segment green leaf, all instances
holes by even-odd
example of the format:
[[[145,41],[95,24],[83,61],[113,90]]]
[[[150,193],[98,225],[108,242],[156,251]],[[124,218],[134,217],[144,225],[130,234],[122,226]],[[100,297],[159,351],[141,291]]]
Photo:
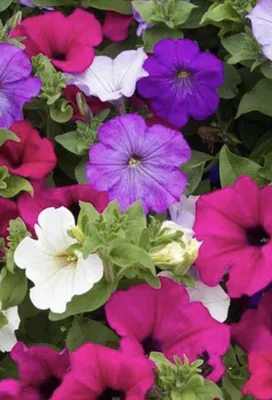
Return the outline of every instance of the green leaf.
[[[232,382],[229,379],[228,374],[227,374],[223,377],[222,382],[222,387],[224,394],[227,393],[228,397],[225,395],[226,399],[233,400],[239,400],[242,398],[242,394],[240,390],[234,386]]]
[[[79,184],[87,184],[88,182],[88,180],[86,174],[86,165],[89,159],[89,157],[88,156],[84,156],[77,166],[75,168],[75,175],[76,179]]]
[[[272,81],[269,79],[261,79],[253,88],[250,92],[246,93],[242,98],[239,105],[236,117],[237,118],[244,114],[254,111],[258,111],[268,116],[272,117],[272,108],[268,99],[270,99],[272,95]]]
[[[7,318],[1,310],[0,312],[0,329],[1,329],[6,325],[8,324],[8,320]]]
[[[17,142],[20,142],[20,139],[12,132],[7,129],[3,128],[0,128],[0,146],[2,146],[3,145],[5,141],[10,140]]]
[[[155,11],[155,4],[152,2],[154,1],[132,1],[132,4],[135,9],[140,15],[143,19],[143,20],[147,22],[152,23],[152,17]]]
[[[219,96],[224,99],[231,99],[237,96],[239,92],[237,88],[237,87],[241,82],[242,80],[240,75],[236,68],[235,68],[231,65],[224,63],[224,84],[218,90]]]
[[[63,123],[67,122],[72,119],[73,113],[73,109],[67,100],[62,99],[58,99],[54,104],[50,106],[49,110],[51,119],[59,123]]]
[[[172,38],[174,39],[183,38],[183,33],[180,31],[171,29],[167,27],[162,25],[163,26],[155,26],[151,28],[144,31],[143,36],[144,47],[146,52],[148,53],[152,53],[155,45],[157,42],[165,38]]]
[[[6,10],[11,4],[14,1],[12,0],[1,0],[0,7],[0,12],[2,12]]]
[[[272,152],[271,152],[264,156],[264,166],[259,169],[259,176],[260,176],[270,182],[272,182]]]
[[[132,5],[130,0],[82,0],[81,6],[87,8],[89,7],[93,7],[101,10],[105,10],[114,11],[123,14],[128,14],[128,15],[132,14]]]
[[[221,390],[215,383],[211,381],[205,380],[203,386],[198,385],[194,390],[195,395],[197,400],[208,400],[213,399],[224,400],[223,394]]]
[[[128,267],[133,265],[137,263],[139,265],[151,270],[155,273],[155,268],[153,264],[152,260],[148,253],[143,249],[133,244],[124,242],[122,243],[119,242],[115,245],[110,246],[108,253],[108,256],[113,263],[121,267]]]
[[[253,160],[257,162],[259,162],[263,156],[267,155],[268,153],[272,152],[272,137],[269,138],[258,146],[258,147],[253,150],[249,157]]]
[[[78,5],[78,0],[31,0],[32,3],[38,6],[51,6],[55,7],[60,6]]]
[[[100,322],[95,321],[87,318],[75,318],[71,327],[69,330],[66,341],[66,344],[69,350],[69,351],[73,351],[86,342],[90,342],[107,346],[117,348],[119,339],[117,335],[109,328]]]
[[[263,62],[263,56],[260,49],[259,45],[256,41],[253,36],[249,36],[248,34],[244,33],[240,33],[235,35],[227,37],[222,38],[222,44],[225,48],[231,55],[227,62],[231,64],[243,63],[250,60],[253,62],[254,60],[254,69]]]
[[[204,15],[201,21],[201,25],[202,24],[206,22],[221,22],[225,20],[228,21],[239,23],[241,23],[241,18],[239,14],[230,6],[232,5],[224,4],[219,4],[217,3],[212,5],[209,9]]]
[[[58,314],[50,312],[49,317],[50,320],[55,321],[61,320],[73,315],[81,314],[81,313],[94,311],[104,305],[110,297],[112,292],[111,287],[106,281],[102,280],[94,285],[93,289],[82,295],[72,297],[74,298],[67,304],[67,309],[63,314]]]
[[[126,210],[124,214],[127,216],[127,225],[125,229],[126,235],[129,240],[137,244],[138,244],[140,239],[141,233],[144,228],[146,228],[147,223],[146,220],[146,216],[141,205],[141,201],[138,201],[133,204]]]
[[[258,173],[261,166],[249,159],[244,157],[238,156],[230,152],[230,151],[226,145],[224,145],[221,150],[219,156],[219,165],[221,186],[223,187],[228,185],[232,185],[240,175],[247,175],[251,177],[256,180],[258,179]]]
[[[20,193],[20,192],[25,191],[29,193],[32,196],[34,192],[33,188],[29,181],[27,179],[14,175],[9,175],[5,180],[5,182],[7,186],[5,189],[0,189],[0,196],[4,197],[5,198],[10,198],[14,197]]]
[[[170,20],[171,24],[171,26],[169,25],[170,28],[172,28],[180,26],[186,22],[190,16],[192,12],[197,6],[189,2],[180,1],[180,0],[175,3],[175,10]]]
[[[14,271],[15,266],[14,259],[14,254],[15,250],[19,244],[25,237],[29,236],[29,234],[24,223],[21,218],[20,219],[19,217],[14,220],[10,220],[8,230],[9,234],[7,238],[8,240],[8,249],[6,253],[6,267],[8,271],[13,273]]]
[[[99,216],[100,215],[91,203],[83,202],[84,201],[79,201],[80,211],[77,223],[82,230],[85,231],[86,223],[90,222],[94,222]]]
[[[23,270],[18,269],[17,267],[14,273],[7,272],[0,285],[0,300],[2,303],[3,310],[19,304],[23,301],[27,292],[27,279]]]

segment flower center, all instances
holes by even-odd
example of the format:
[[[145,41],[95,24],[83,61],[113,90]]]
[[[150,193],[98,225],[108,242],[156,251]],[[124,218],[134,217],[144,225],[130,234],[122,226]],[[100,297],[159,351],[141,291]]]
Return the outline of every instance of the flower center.
[[[61,61],[65,61],[66,59],[66,54],[59,52],[54,52],[52,56],[53,59]]]
[[[76,202],[72,203],[69,207],[69,208],[75,218],[76,221],[80,212],[80,207],[78,202]]]
[[[159,341],[154,338],[151,336],[150,336],[143,340],[141,344],[142,344],[144,351],[145,354],[148,355],[152,352],[154,351],[158,352],[162,352],[162,347]]]
[[[203,360],[203,364],[200,367],[202,371],[201,374],[204,378],[206,377],[213,371],[214,367],[208,363],[209,359],[209,355],[207,351],[204,351],[204,352],[196,358],[201,359]]]
[[[98,397],[98,400],[123,400],[125,399],[125,395],[122,391],[111,389],[113,388],[106,388],[102,394]]]
[[[254,246],[262,246],[266,245],[269,241],[270,240],[270,236],[260,224],[259,226],[255,226],[249,227],[246,231],[246,240],[249,245]]]
[[[128,163],[130,167],[135,167],[140,161],[140,159],[136,156],[132,155],[128,162]]]
[[[180,79],[183,79],[189,77],[190,73],[186,71],[182,70],[181,70],[177,73],[177,77]]]
[[[42,400],[49,400],[53,394],[54,392],[61,383],[61,380],[55,377],[56,376],[52,376],[49,378],[39,386],[39,390],[40,394]]]

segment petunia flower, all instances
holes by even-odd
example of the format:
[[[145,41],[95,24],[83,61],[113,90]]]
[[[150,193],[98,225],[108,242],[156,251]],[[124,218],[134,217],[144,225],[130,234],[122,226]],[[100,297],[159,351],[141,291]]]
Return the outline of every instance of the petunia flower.
[[[133,17],[129,15],[125,15],[117,13],[113,11],[107,11],[104,23],[102,29],[104,36],[115,42],[123,41],[123,40],[127,39],[128,35],[128,31],[131,23],[133,19]]]
[[[11,200],[2,198],[0,196],[0,236],[1,238],[5,238],[8,234],[7,228],[8,228],[10,220],[15,219],[19,216],[17,206],[15,202]]]
[[[219,102],[219,96],[215,90],[223,84],[223,64],[218,58],[211,54],[206,52],[200,52],[199,47],[194,41],[187,39],[163,39],[156,44],[154,48],[154,54],[148,57],[144,64],[144,68],[149,73],[148,77],[141,79],[138,83],[137,88],[141,96],[151,100],[150,105],[155,114],[164,119],[175,126],[180,127],[185,125],[191,117],[197,120],[202,120],[212,115],[217,109]]]
[[[178,224],[187,235],[193,237],[194,235],[193,227],[195,222],[195,214],[196,202],[200,196],[191,196],[187,197],[184,195],[182,195],[179,202],[174,203],[169,207],[169,211],[171,219],[174,223]]]
[[[90,162],[87,166],[87,175],[90,185],[97,190],[109,191],[109,200],[118,200],[123,211],[131,204],[138,200],[142,200],[142,205],[146,213],[151,209],[157,212],[165,211],[171,204],[179,199],[186,186],[186,177],[179,169],[181,165],[190,159],[190,149],[180,132],[158,125],[147,127],[143,118],[137,115],[127,114],[108,121],[100,127],[98,135],[100,142],[93,145],[89,151]]]
[[[115,400],[119,399],[134,400],[145,400],[148,392],[154,383],[153,363],[142,355],[132,355],[96,344],[88,343],[82,346],[71,354],[71,369],[65,376],[61,385],[52,396],[51,400],[83,399],[94,400],[100,399]]]
[[[18,312],[18,307],[16,306],[3,310],[2,309],[1,302],[0,305],[0,310],[6,318],[8,322],[8,323],[1,328],[0,329],[0,351],[3,352],[9,352],[17,342],[17,337],[16,339],[15,331],[19,328],[20,322],[20,318]]]
[[[9,128],[15,120],[16,121],[23,120],[23,114],[22,109],[23,105],[39,94],[41,87],[41,82],[39,78],[33,77],[31,76],[32,66],[29,59],[20,48],[12,44],[4,43],[0,43],[0,51],[1,55],[0,62],[0,127]]]
[[[73,85],[70,85],[63,89],[63,94],[65,98],[69,101],[74,111],[73,120],[82,120],[84,119],[82,115],[79,110],[76,98],[77,93],[83,93],[77,87]],[[96,113],[108,107],[108,103],[104,103],[102,102],[97,98],[93,96],[89,96],[91,97],[86,97],[86,101],[92,113]]]
[[[135,352],[138,344],[139,352],[149,353],[153,351],[161,351],[170,361],[176,355],[182,359],[184,354],[192,361],[198,358],[204,358],[207,367],[205,375],[212,380],[218,380],[224,373],[221,357],[229,348],[230,332],[229,327],[214,320],[210,315],[207,309],[199,302],[189,302],[189,297],[185,287],[167,278],[161,278],[161,289],[155,289],[147,284],[142,284],[130,287],[128,290],[115,292],[105,306],[106,315],[109,325],[122,337],[131,337],[135,339]]]
[[[68,235],[68,230],[72,229],[75,225],[75,220],[72,213],[64,207],[56,208],[51,207],[44,210],[38,215],[38,222],[35,226],[35,231],[38,238],[37,240],[28,237],[24,239],[15,250],[14,259],[17,266],[22,269],[26,269],[26,276],[34,283],[34,287],[30,289],[30,298],[34,305],[39,309],[49,309],[57,313],[63,313],[66,309],[66,304],[71,300],[74,295],[79,295],[84,293],[91,289],[95,283],[101,279],[103,275],[103,264],[100,258],[96,254],[92,254],[85,259],[80,251],[75,249],[73,253],[68,252],[68,248],[78,241]]]
[[[247,352],[258,351],[270,351],[272,348],[272,329],[271,310],[272,292],[268,293],[265,293],[260,302],[257,309],[250,309],[246,310],[242,317],[240,321],[231,325],[232,336],[236,343],[241,347]]]
[[[43,180],[56,167],[57,160],[52,143],[46,138],[41,138],[37,130],[33,128],[31,124],[27,121],[23,121],[21,122],[15,122],[10,128],[11,131],[15,133],[20,140],[20,142],[10,141],[6,141],[0,148],[0,165],[7,167],[10,173],[24,177],[34,181]]]
[[[271,350],[266,352],[254,352],[248,355],[248,368],[251,375],[249,379],[245,385],[242,389],[242,393],[245,395],[249,394],[253,395],[255,399],[262,400],[270,400],[272,397],[272,382],[271,378],[272,374],[272,354]]]
[[[270,0],[258,0],[257,4],[253,9],[247,16],[251,21],[253,34],[256,39],[260,44],[262,48],[264,54],[268,59],[272,60],[272,4]]]
[[[148,76],[147,71],[143,69],[143,64],[147,56],[141,47],[137,50],[130,50],[121,52],[114,60],[106,56],[96,56],[91,66],[82,74],[64,75],[68,79],[68,83],[76,86],[80,89],[88,96],[97,96],[102,102],[117,100],[123,96],[130,97],[134,94],[137,82],[140,78]]]
[[[137,10],[133,6],[133,16],[134,20],[138,23],[137,32],[136,30],[137,36],[142,36],[146,29],[150,28],[153,26],[147,22],[142,18]],[[145,1],[150,1],[148,0],[142,0]]]
[[[196,264],[202,281],[209,286],[216,286],[227,272],[229,278],[227,284],[228,294],[232,297],[239,297],[245,294],[252,295],[267,286],[272,281],[272,232],[270,199],[272,195],[272,186],[269,185],[261,189],[250,177],[240,177],[232,187],[226,187],[222,189],[200,197],[196,205],[196,221],[194,227],[197,240],[203,241]]]
[[[12,38],[20,36],[27,38],[22,43],[26,46],[25,51],[27,55],[31,57],[39,54],[43,54],[49,57],[53,65],[60,70],[71,73],[81,73],[87,69],[91,64],[94,58],[94,46],[98,46],[102,42],[103,36],[100,24],[93,14],[77,7],[71,15],[67,16],[58,11],[52,12],[46,14],[26,18],[25,20],[14,29],[10,36]],[[46,36],[43,32],[47,32]]]
[[[19,376],[22,386],[21,392],[29,392],[28,388],[32,389],[33,400],[49,400],[57,388],[61,383],[70,366],[70,357],[68,352],[65,348],[63,351],[59,352],[49,347],[45,346],[35,345],[28,347],[21,342],[18,342],[13,348],[10,355],[13,360],[17,364]]]
[[[37,222],[38,216],[44,209],[51,207],[59,207],[63,206],[67,208],[75,214],[79,213],[79,206],[78,202],[81,201],[91,203],[96,208],[98,212],[102,212],[108,203],[108,194],[105,192],[98,192],[90,187],[89,185],[71,185],[63,187],[58,187],[46,188],[44,187],[40,188],[34,185],[35,192],[33,196],[25,192],[17,199],[18,213],[23,220],[30,228],[34,228],[35,223]]]

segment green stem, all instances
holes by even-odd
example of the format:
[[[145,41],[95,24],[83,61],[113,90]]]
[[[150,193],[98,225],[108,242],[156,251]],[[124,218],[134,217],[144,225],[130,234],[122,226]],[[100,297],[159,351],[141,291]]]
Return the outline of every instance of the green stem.
[[[111,261],[103,260],[103,261],[105,276],[106,279],[109,284],[112,285],[115,283],[115,277],[114,272],[113,265]]]

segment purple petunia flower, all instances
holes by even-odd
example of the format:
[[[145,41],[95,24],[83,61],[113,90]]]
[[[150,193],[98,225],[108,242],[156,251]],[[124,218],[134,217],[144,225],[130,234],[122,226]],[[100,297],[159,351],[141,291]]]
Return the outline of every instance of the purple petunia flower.
[[[138,23],[137,32],[137,36],[142,36],[145,30],[153,26],[147,22],[142,18],[137,10],[133,7],[133,16],[134,20]],[[148,0],[142,0],[145,1],[150,1]],[[142,1],[140,0],[135,0],[138,1]]]
[[[187,143],[180,132],[158,125],[147,127],[144,119],[139,115],[128,114],[112,119],[99,128],[99,136],[100,142],[93,145],[89,151],[90,162],[87,166],[87,174],[90,185],[100,191],[108,191],[110,200],[118,199],[122,211],[138,200],[142,200],[142,205],[145,211],[153,210],[157,212],[163,212],[173,203],[178,201],[186,186],[186,178],[179,168],[190,159],[191,152]]]
[[[41,82],[39,78],[33,77],[31,75],[32,66],[28,57],[21,49],[14,45],[5,43],[0,43],[0,52],[1,56],[0,61],[0,127],[9,128],[15,120],[16,121],[23,120],[22,106],[34,97],[37,96],[41,88]]]
[[[154,49],[154,54],[149,57],[145,62],[144,67],[148,72],[149,76],[140,80],[137,87],[140,94],[145,98],[151,99],[151,106],[154,112],[159,116],[175,126],[184,126],[190,117],[192,117],[197,120],[202,120],[213,114],[217,108],[219,103],[219,98],[216,89],[222,85],[224,80],[223,71],[223,64],[218,58],[211,54],[204,52],[200,52],[199,47],[194,41],[187,39],[164,39],[157,43]]]

